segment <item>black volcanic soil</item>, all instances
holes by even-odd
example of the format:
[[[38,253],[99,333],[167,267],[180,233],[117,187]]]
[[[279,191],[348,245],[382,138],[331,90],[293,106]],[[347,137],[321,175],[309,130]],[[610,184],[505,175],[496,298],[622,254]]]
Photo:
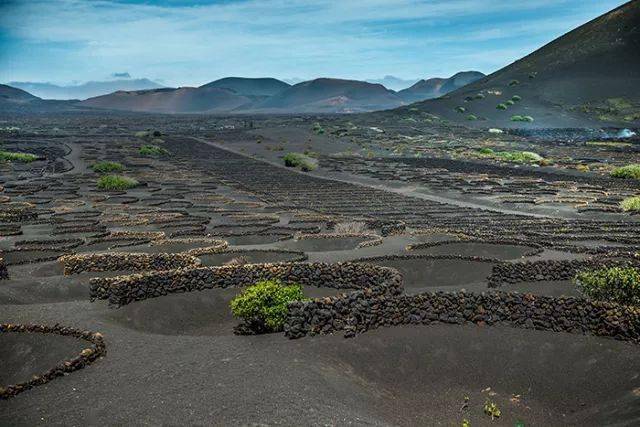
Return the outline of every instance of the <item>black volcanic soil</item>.
[[[235,336],[227,303],[240,289],[217,289],[152,298],[115,309],[100,301],[88,301],[89,278],[131,273],[121,271],[63,276],[59,263],[39,260],[33,252],[23,259],[34,263],[8,265],[10,279],[0,281],[0,322],[62,324],[103,333],[108,354],[89,366],[0,403],[0,425],[160,424],[167,425],[458,425],[467,418],[473,426],[512,425],[521,420],[525,425],[636,425],[640,419],[639,353],[637,346],[605,338],[499,327],[444,325],[389,327],[346,339],[340,334],[288,340],[281,334]],[[17,202],[47,193],[53,199],[37,205],[38,218],[12,221],[24,235],[7,236],[3,250],[24,246],[55,239],[82,239],[77,247],[46,249],[79,252],[110,247],[91,243],[109,235],[116,244],[136,240],[112,233],[123,231],[165,233],[164,238],[202,238],[220,224],[240,230],[245,226],[285,227],[302,218],[330,233],[334,221],[399,221],[407,227],[397,235],[385,236],[381,245],[354,250],[355,240],[342,246],[322,240],[304,248],[311,260],[331,262],[386,255],[416,255],[404,248],[409,244],[456,239],[458,233],[485,233],[505,239],[514,238],[526,230],[529,241],[549,246],[538,258],[570,259],[581,255],[551,248],[550,239],[570,241],[582,249],[624,238],[637,241],[640,229],[632,217],[617,213],[614,218],[594,220],[576,215],[565,218],[518,214],[516,209],[482,209],[455,200],[437,201],[391,190],[396,185],[390,177],[386,186],[365,186],[329,178],[325,168],[308,175],[212,146],[192,137],[167,135],[167,130],[185,135],[202,126],[215,135],[216,144],[236,148],[238,141],[255,145],[256,131],[215,130],[239,122],[224,118],[180,118],[145,116],[144,128],[162,127],[162,144],[172,155],[145,159],[137,153],[144,141],[132,136],[142,125],[140,117],[33,117],[19,123],[35,135],[7,136],[8,143],[29,147],[25,139],[50,148],[68,144],[67,158],[74,167],[63,173],[42,173],[38,170],[2,168],[3,195]],[[466,289],[471,292],[491,292],[485,284],[493,263],[464,260],[428,260],[419,258],[374,262],[398,268],[404,274],[406,292]],[[79,352],[58,337],[36,342],[21,354],[11,335],[0,335],[0,378],[28,375]],[[121,198],[106,202],[106,194],[95,190],[96,175],[87,168],[97,159],[117,159],[125,163],[126,173],[145,183]],[[458,254],[493,256],[510,260],[519,258],[528,247],[460,242],[442,246],[444,250]],[[250,262],[273,261],[257,249],[272,249],[287,242],[270,239],[274,235],[249,227],[244,246]],[[513,288],[547,295],[572,294],[570,283],[520,283]],[[271,135],[305,135],[299,126],[274,120]],[[481,411],[486,398],[496,402],[502,411],[502,419],[493,421]],[[205,263],[220,264],[243,251],[204,256]],[[314,297],[336,294],[336,289],[305,288]],[[169,243],[164,249],[175,252],[200,246]],[[137,245],[117,248],[124,251],[151,247],[140,236]],[[326,151],[341,150],[351,143],[340,142]],[[16,226],[1,226],[2,233],[16,232]],[[63,129],[54,137],[47,134],[57,125]],[[466,395],[469,399],[469,408],[461,410]],[[379,225],[370,231],[381,234]]]

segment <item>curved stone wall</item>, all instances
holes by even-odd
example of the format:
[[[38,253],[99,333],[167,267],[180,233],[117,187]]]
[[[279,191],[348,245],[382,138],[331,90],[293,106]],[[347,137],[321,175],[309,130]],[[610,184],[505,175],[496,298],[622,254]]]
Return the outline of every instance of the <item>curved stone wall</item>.
[[[107,278],[94,278],[90,280],[91,288],[91,298],[108,300],[111,305],[122,306],[132,302],[174,293],[188,292],[206,289],[248,286],[261,280],[279,279],[286,283],[297,283],[303,285],[341,289],[358,289],[352,293],[367,295],[398,295],[401,290],[401,275],[394,269],[363,263],[276,263],[272,264],[253,264],[195,268],[167,271],[159,271]]]
[[[195,256],[184,253],[159,253],[155,254],[141,253],[124,253],[109,253],[69,255],[65,255],[57,259],[63,266],[65,275],[77,274],[83,272],[130,271],[169,270],[184,268],[192,268],[200,266],[200,260]]]
[[[513,284],[528,281],[557,281],[573,279],[579,271],[586,269],[627,265],[636,266],[640,266],[640,260],[632,259],[596,259],[591,258],[580,260],[546,260],[505,263],[501,263],[494,266],[491,275],[487,278],[489,287],[499,287],[508,284]]]
[[[436,322],[455,324],[473,323],[479,325],[503,324],[514,327],[611,337],[615,339],[640,343],[640,308],[570,297],[559,298],[526,294],[498,292],[477,294],[461,292],[451,293],[436,292],[396,297],[354,294],[308,302],[298,302],[290,304],[289,313],[285,326],[285,334],[290,338],[298,338],[306,335],[327,334],[344,330],[347,337],[383,326],[415,324],[430,324]]]
[[[84,349],[79,355],[72,359],[63,361],[56,366],[43,373],[33,377],[31,380],[22,383],[9,385],[0,385],[0,400],[7,399],[32,388],[39,385],[45,384],[58,377],[66,375],[74,371],[82,368],[92,363],[99,358],[106,355],[106,347],[102,335],[96,332],[84,331],[69,327],[65,327],[57,324],[53,326],[28,324],[23,325],[19,324],[0,324],[0,333],[47,333],[65,336],[70,336],[90,342],[92,346]]]

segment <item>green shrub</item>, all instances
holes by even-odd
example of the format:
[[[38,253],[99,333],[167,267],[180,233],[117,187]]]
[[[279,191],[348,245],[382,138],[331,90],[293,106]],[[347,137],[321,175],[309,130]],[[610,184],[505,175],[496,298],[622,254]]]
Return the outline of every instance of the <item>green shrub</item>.
[[[325,131],[324,129],[319,122],[315,122],[312,128],[312,129],[316,134],[321,135],[325,133]]]
[[[466,108],[462,106],[459,106],[455,108],[455,111],[459,113],[463,113],[466,112]]]
[[[496,109],[501,110],[507,110],[507,108],[508,108],[506,104],[502,103],[501,103],[496,106]]]
[[[514,115],[509,119],[514,122],[532,122],[534,121],[533,117],[529,116]]]
[[[141,155],[149,156],[153,156],[168,155],[169,153],[167,150],[161,147],[154,145],[146,144],[141,147],[139,151]]]
[[[249,287],[242,292],[231,301],[230,305],[233,315],[243,319],[246,325],[255,332],[277,332],[282,331],[288,310],[289,303],[296,301],[302,301],[306,300],[303,294],[301,285],[295,284],[287,286],[283,285],[278,279],[261,281]]]
[[[128,177],[117,175],[105,175],[100,177],[97,183],[97,188],[105,190],[124,190],[136,187],[139,184],[137,180]]]
[[[610,175],[615,178],[636,179],[640,180],[640,164],[632,164],[616,168],[611,171]]]
[[[505,103],[506,105],[511,106],[515,104],[515,101],[514,101],[510,99],[511,100],[507,100]]]
[[[505,151],[501,152],[496,152],[495,155],[498,158],[505,161],[516,163],[538,163],[544,160],[544,158],[538,154],[534,152],[524,151]]]
[[[495,153],[493,149],[486,147],[485,147],[478,150],[479,153],[485,155],[492,155]]]
[[[139,138],[143,139],[149,136],[150,135],[150,131],[137,131],[139,132],[135,132],[134,136],[137,138]]]
[[[517,102],[518,102],[522,100],[521,96],[517,95],[514,95],[511,99],[512,101]]]
[[[474,96],[475,99],[480,100],[485,98],[485,95],[483,93],[479,93]]]
[[[620,203],[620,207],[626,212],[630,211],[631,212],[636,212],[640,211],[640,196],[633,196],[635,197],[630,197],[625,199]]]
[[[478,120],[478,117],[477,116],[473,114],[470,114],[467,116],[467,120],[472,121]]]
[[[520,84],[519,80],[514,79],[509,82],[509,86],[515,86]]]
[[[25,163],[30,163],[34,161],[39,159],[39,156],[30,153],[12,152],[4,151],[0,151],[0,161],[9,161],[9,162],[13,161]]]
[[[640,270],[632,267],[612,267],[580,272],[575,276],[574,281],[580,292],[589,298],[596,300],[609,301],[629,305],[640,305]]]
[[[290,167],[294,167],[298,168],[303,171],[311,171],[317,169],[317,162],[313,158],[301,153],[291,152],[286,154],[283,158],[285,166]]]
[[[123,165],[117,162],[105,161],[95,163],[92,167],[93,170],[98,173],[120,172],[124,169]]]

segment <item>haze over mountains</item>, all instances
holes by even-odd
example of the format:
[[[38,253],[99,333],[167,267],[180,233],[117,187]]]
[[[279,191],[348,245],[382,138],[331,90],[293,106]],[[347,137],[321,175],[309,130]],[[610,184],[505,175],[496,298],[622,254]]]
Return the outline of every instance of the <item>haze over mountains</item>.
[[[426,100],[410,107],[448,119],[478,126],[514,125],[513,118],[528,116],[534,121],[524,125],[546,127],[576,127],[591,126],[606,122],[640,126],[640,1],[632,1],[579,27],[510,65],[438,99]],[[520,100],[516,102],[511,101],[515,95]]]
[[[121,90],[129,91],[162,88],[163,86],[146,78],[134,79],[128,78],[105,81],[92,81],[76,85],[56,85],[51,83],[41,82],[10,82],[9,85],[26,91],[38,97],[45,99],[65,100],[74,99],[81,100],[110,93]]]

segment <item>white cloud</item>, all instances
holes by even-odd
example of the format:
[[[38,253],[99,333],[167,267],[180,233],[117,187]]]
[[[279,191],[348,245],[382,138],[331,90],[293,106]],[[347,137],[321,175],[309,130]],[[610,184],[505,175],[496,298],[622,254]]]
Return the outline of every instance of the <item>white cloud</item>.
[[[321,75],[362,78],[384,75],[426,76],[432,70],[457,68],[447,58],[448,50],[469,49],[472,55],[474,43],[507,40],[508,55],[496,53],[496,66],[514,51],[513,38],[535,37],[541,41],[545,34],[559,34],[570,25],[592,17],[589,10],[574,16],[570,8],[566,16],[554,16],[525,23],[491,19],[492,14],[516,13],[569,3],[577,0],[404,0],[300,0],[238,1],[207,5],[163,7],[149,4],[122,3],[105,0],[30,0],[0,6],[0,31],[33,46],[70,46],[58,64],[54,55],[41,58],[49,71],[82,78],[98,71],[126,69],[139,76],[162,77],[172,84],[199,84],[225,75],[274,76],[283,77],[296,75],[308,78]],[[478,25],[472,25],[463,33],[447,33],[446,22],[482,17]],[[414,35],[403,29],[406,24],[435,29],[432,35]],[[19,73],[30,59],[12,58],[11,73]],[[6,58],[0,55],[0,78],[4,77],[2,70]]]

